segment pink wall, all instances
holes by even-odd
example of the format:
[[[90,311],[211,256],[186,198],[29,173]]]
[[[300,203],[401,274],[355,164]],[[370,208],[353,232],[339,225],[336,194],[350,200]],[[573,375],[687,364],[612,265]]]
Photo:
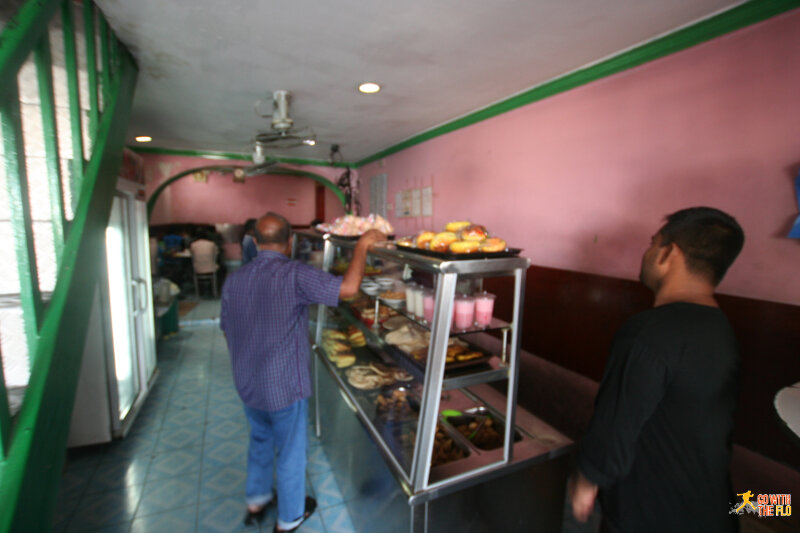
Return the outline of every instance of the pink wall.
[[[289,176],[259,176],[246,179],[245,184],[233,183],[230,174],[211,173],[206,183],[196,182],[192,176],[185,177],[168,186],[158,199],[150,220],[151,225],[170,223],[228,223],[241,224],[248,218],[256,218],[269,211],[281,213],[293,224],[301,225],[309,223],[315,216],[315,181],[308,178]],[[147,198],[163,181],[180,172],[191,168],[221,164],[245,165],[244,161],[217,161],[196,157],[184,157],[143,154]],[[332,192],[326,189],[326,219],[332,219],[344,213],[341,203]],[[309,166],[297,168],[334,179],[342,173],[342,169]]]
[[[712,205],[733,214],[745,228],[746,246],[719,289],[723,293],[800,305],[800,241],[784,238],[798,212],[792,182],[800,163],[800,15],[800,10],[796,10],[693,48],[431,140],[360,168],[363,211],[369,212],[369,177],[388,173],[388,202],[393,204],[396,191],[432,186],[434,195],[433,217],[399,218],[388,212],[399,236],[425,228],[440,230],[447,221],[466,218],[482,223],[540,265],[636,279],[641,255],[665,214],[693,205]]]

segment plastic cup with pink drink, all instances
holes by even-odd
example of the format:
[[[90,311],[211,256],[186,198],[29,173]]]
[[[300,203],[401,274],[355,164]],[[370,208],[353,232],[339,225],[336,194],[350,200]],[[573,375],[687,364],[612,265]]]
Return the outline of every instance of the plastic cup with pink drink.
[[[494,304],[496,296],[493,294],[484,291],[475,295],[475,324],[479,327],[487,327],[492,321]]]
[[[471,328],[473,325],[475,313],[475,298],[467,295],[461,295],[456,298],[454,303],[455,311],[455,329],[465,330]]]
[[[425,320],[429,323],[433,323],[433,318],[435,306],[435,296],[433,290],[423,290],[423,316]]]

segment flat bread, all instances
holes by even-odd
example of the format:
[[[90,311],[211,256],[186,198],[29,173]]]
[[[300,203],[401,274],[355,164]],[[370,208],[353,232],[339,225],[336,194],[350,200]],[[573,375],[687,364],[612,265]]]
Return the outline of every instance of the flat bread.
[[[355,388],[362,390],[372,390],[395,383],[395,379],[392,372],[387,372],[387,375],[381,375],[376,372],[372,364],[368,365],[359,365],[348,368],[345,372],[349,384]]]

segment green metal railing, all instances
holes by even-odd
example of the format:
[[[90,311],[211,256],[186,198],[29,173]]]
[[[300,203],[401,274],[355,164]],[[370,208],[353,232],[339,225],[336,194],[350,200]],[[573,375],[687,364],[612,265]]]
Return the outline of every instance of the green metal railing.
[[[0,36],[0,114],[8,207],[19,276],[19,292],[31,373],[19,412],[12,416],[0,363],[0,532],[45,531],[50,528],[63,462],[91,304],[90,291],[104,264],[104,234],[116,185],[137,72],[131,56],[111,32],[103,16],[89,0],[77,8],[71,0],[28,0],[6,24]],[[49,212],[57,274],[49,299],[45,300],[40,285],[29,191],[29,178],[18,81],[19,73],[31,55],[35,64],[50,206]],[[63,31],[63,48],[69,111],[72,155],[70,163],[61,166],[63,155],[59,153],[50,33],[53,27]],[[84,52],[89,108],[80,109],[79,56],[75,44]],[[82,10],[83,36],[76,30],[75,9]],[[90,146],[84,146],[84,131],[90,140]],[[63,193],[70,190],[71,206]]]

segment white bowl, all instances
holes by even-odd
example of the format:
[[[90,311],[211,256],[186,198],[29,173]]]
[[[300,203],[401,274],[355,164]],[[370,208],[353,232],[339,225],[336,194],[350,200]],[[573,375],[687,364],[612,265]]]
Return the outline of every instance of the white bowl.
[[[367,286],[361,285],[362,291],[371,296],[377,296],[381,291],[380,287],[376,285],[374,286]]]
[[[395,280],[391,278],[387,278],[383,277],[381,278],[377,278],[376,281],[377,283],[382,289],[387,290],[394,288],[395,282]]]

